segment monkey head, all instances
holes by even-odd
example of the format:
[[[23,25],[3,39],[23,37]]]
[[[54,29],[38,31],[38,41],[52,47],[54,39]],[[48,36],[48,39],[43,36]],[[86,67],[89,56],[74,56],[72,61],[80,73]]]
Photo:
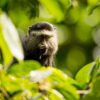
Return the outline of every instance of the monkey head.
[[[37,55],[46,55],[50,56],[51,55],[55,55],[55,54],[57,51],[58,47],[57,36],[55,27],[53,25],[46,22],[40,22],[38,23],[37,23],[33,25],[30,27],[29,28],[27,36],[26,42],[24,42],[27,48],[26,49],[30,52],[34,52],[39,54]]]

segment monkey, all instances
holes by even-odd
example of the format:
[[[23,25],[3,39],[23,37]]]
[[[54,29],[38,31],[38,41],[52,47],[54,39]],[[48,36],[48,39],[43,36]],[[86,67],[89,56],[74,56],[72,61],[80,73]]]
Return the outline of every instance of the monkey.
[[[37,23],[36,23],[29,27],[29,29],[27,35],[23,38],[22,42],[22,46],[24,51],[24,60],[34,60],[38,61],[41,65],[46,67],[48,66],[55,67],[54,58],[58,49],[58,45],[57,36],[56,28],[51,24],[47,22],[39,22]],[[17,63],[17,61],[15,57],[10,65],[11,66],[15,63]]]

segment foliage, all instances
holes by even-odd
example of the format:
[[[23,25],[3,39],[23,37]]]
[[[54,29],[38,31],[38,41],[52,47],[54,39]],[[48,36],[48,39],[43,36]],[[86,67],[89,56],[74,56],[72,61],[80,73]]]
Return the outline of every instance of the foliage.
[[[99,100],[100,98],[100,60],[99,56],[98,51],[95,51],[97,54],[93,57],[97,59],[94,62],[90,53],[94,46],[94,40],[100,46],[100,39],[98,33],[100,31],[99,27],[100,21],[99,19],[100,15],[100,11],[99,6],[100,0],[45,0],[7,0],[0,0],[0,100]],[[37,62],[32,60],[23,61],[23,52],[20,40],[19,35],[23,37],[23,33],[26,33],[27,27],[32,24],[38,21],[45,21],[43,20],[53,23],[57,27],[59,40],[59,49],[56,60],[57,65],[59,65],[60,69],[56,68],[53,68],[49,66],[46,68],[42,66]],[[8,66],[12,60],[12,56],[16,57],[18,63],[8,68]],[[91,33],[93,33],[94,39],[93,41]],[[90,64],[84,65],[89,62]],[[70,44],[70,50],[68,47]]]

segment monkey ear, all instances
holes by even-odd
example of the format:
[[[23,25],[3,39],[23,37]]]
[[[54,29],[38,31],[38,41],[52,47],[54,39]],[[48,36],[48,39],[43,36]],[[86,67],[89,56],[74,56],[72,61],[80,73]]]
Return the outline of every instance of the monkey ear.
[[[30,32],[32,28],[33,27],[29,26],[28,31],[28,35],[30,35]]]
[[[29,26],[28,30],[31,30],[32,28],[32,26]]]
[[[30,29],[33,27],[29,26],[29,30]]]

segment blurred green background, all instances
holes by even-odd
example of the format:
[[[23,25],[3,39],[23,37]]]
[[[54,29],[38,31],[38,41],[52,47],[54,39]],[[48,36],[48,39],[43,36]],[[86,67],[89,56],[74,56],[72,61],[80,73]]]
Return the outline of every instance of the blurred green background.
[[[55,60],[57,68],[59,68],[65,72],[69,75],[73,77],[80,68],[86,64],[96,59],[100,54],[100,6],[99,0],[0,0],[0,11],[1,15],[4,11],[12,21],[18,31],[19,34],[21,38],[26,34],[27,34],[28,27],[37,22],[42,21],[46,21],[51,23],[55,25],[57,29],[58,35],[59,49],[56,56]]]

